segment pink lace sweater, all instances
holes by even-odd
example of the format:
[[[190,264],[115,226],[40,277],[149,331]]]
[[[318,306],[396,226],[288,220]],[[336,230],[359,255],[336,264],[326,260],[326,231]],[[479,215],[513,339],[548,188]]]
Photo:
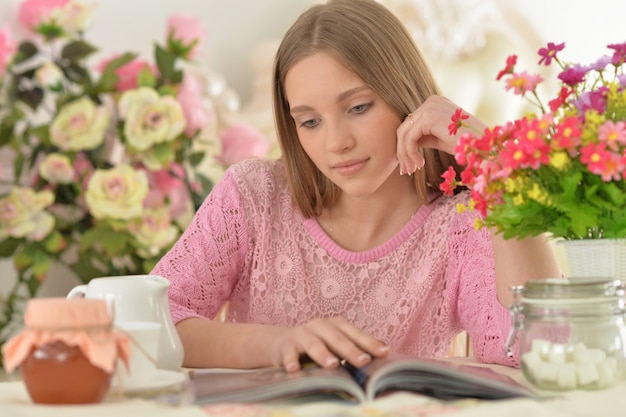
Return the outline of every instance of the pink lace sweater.
[[[497,301],[491,240],[487,231],[474,229],[475,212],[457,213],[456,204],[467,200],[466,194],[441,198],[431,205],[423,205],[408,223],[386,243],[363,252],[351,252],[335,244],[314,219],[305,219],[291,201],[283,164],[279,161],[248,160],[230,167],[199,209],[193,221],[175,245],[160,261],[152,272],[170,279],[169,297],[174,323],[193,317],[213,318],[224,303],[229,300],[228,321],[295,326],[319,317],[343,316],[357,326],[389,344],[394,351],[422,357],[441,357],[446,355],[452,339],[460,330],[467,330],[473,343],[474,354],[479,361],[517,366],[517,360],[505,357],[504,345],[510,325],[509,312]]]

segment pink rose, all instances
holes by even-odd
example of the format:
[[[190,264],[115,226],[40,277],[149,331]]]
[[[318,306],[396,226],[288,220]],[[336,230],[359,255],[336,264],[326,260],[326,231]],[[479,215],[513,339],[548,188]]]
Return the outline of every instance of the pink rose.
[[[195,17],[178,13],[170,16],[167,22],[167,44],[174,42],[178,43],[184,48],[192,47],[186,55],[188,59],[195,59],[203,45],[206,35],[206,30],[203,22]]]
[[[5,29],[0,30],[0,78],[4,75],[7,67],[17,50],[17,44],[12,38],[8,27],[3,28]]]
[[[41,24],[50,22],[53,10],[59,8],[64,7],[69,0],[25,0],[20,4],[18,12],[18,20],[23,27],[34,33]]]
[[[205,127],[213,120],[213,114],[206,106],[202,95],[203,87],[202,83],[193,74],[185,73],[177,98],[182,107],[186,122],[186,125],[184,133],[188,136],[192,136]]]
[[[249,158],[257,157],[261,158],[266,156],[270,147],[270,143],[267,137],[257,130],[250,126],[242,124],[238,124],[230,127],[220,135],[220,139],[222,146],[222,153],[217,158],[220,162],[226,165],[230,165]]]
[[[167,200],[169,200],[171,217],[176,218],[185,213],[191,203],[191,199],[188,191],[182,179],[185,177],[185,170],[178,164],[172,164],[169,169],[155,171],[145,170],[148,176],[149,188],[148,194],[144,200],[144,206],[148,208],[158,208],[163,206]],[[170,172],[170,170],[174,172],[174,176]]]
[[[117,91],[122,92],[138,88],[138,77],[141,71],[145,68],[148,68],[156,77],[158,74],[158,69],[153,65],[146,61],[139,59],[135,59],[116,69],[116,74],[119,78],[115,86]],[[101,73],[111,61],[119,56],[119,54],[115,54],[107,59],[102,60],[97,66],[97,71],[98,69]]]

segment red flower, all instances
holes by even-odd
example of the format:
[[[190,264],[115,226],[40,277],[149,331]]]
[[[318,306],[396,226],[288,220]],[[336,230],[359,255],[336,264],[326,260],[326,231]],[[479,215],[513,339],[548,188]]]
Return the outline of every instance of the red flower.
[[[458,108],[454,113],[451,118],[452,123],[449,124],[448,129],[450,135],[453,136],[457,134],[459,128],[464,127],[464,122],[462,121],[469,118],[469,114],[464,114],[462,108]]]
[[[513,73],[514,67],[516,65],[517,61],[517,57],[516,55],[512,55],[507,58],[505,68],[499,72],[496,78],[496,80],[500,80],[504,75]]]

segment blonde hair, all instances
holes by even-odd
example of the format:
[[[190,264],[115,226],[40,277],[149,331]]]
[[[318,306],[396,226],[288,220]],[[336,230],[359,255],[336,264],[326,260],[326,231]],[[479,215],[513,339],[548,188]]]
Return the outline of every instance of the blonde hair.
[[[439,89],[413,39],[399,19],[383,6],[373,0],[331,0],[327,3],[313,6],[303,13],[285,34],[277,52],[274,64],[273,94],[276,128],[289,183],[295,202],[306,218],[320,215],[323,208],[333,206],[340,194],[340,189],[319,171],[300,145],[286,96],[284,84],[286,75],[290,68],[301,59],[319,52],[329,53],[357,75],[388,104],[402,120],[430,96],[439,94]],[[452,155],[432,149],[422,149],[426,162],[425,167],[414,176],[416,190],[421,200],[428,203],[428,198],[433,192],[440,196],[439,184],[442,180],[440,175],[451,165],[458,167]]]

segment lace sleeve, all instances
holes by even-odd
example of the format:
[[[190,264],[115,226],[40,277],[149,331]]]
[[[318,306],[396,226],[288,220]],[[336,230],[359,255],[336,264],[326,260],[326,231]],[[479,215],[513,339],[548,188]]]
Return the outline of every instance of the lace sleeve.
[[[163,276],[170,280],[169,297],[171,311],[175,324],[189,317],[213,318],[218,312],[223,303],[228,299],[240,273],[247,249],[247,232],[241,195],[229,171],[214,188],[198,210],[191,223],[176,243],[154,268],[152,273]]]
[[[519,366],[517,359],[507,357],[505,353],[505,343],[510,327],[510,315],[508,311],[497,299],[497,294],[491,237],[487,229],[475,230],[474,226],[475,212],[465,212],[457,216],[457,220],[451,230],[450,243],[450,274],[452,281],[456,283],[458,296],[456,306],[459,321],[463,329],[469,333],[476,359],[482,362],[500,364],[510,366]]]

